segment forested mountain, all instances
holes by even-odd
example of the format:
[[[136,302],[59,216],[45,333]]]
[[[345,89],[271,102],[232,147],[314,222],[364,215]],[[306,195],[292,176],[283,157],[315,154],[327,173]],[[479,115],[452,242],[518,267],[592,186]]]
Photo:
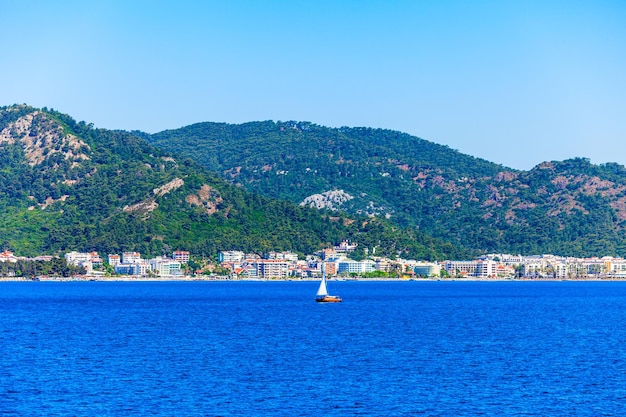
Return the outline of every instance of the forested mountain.
[[[88,251],[96,250],[104,254],[132,250],[148,255],[158,255],[178,249],[188,250],[197,255],[214,256],[218,250],[239,249],[250,252],[262,252],[272,250],[290,250],[306,254],[348,238],[359,245],[360,249],[377,247],[377,253],[436,259],[464,257],[468,253],[448,243],[429,237],[415,228],[401,229],[384,220],[326,212],[252,193],[225,181],[190,159],[173,158],[167,151],[150,145],[143,134],[99,129],[52,110],[17,105],[0,108],[0,248],[9,249],[20,255],[57,254],[70,250]]]
[[[364,128],[328,128],[309,123],[265,121],[240,124],[202,123],[145,136],[150,142],[162,148],[196,160],[229,181],[266,196],[290,200],[296,203],[388,218],[400,227],[416,227],[433,236],[451,241],[480,252],[547,253],[578,256],[626,255],[626,168],[617,164],[594,165],[582,158],[559,162],[546,162],[529,171],[518,171],[485,161],[404,133],[387,130]]]

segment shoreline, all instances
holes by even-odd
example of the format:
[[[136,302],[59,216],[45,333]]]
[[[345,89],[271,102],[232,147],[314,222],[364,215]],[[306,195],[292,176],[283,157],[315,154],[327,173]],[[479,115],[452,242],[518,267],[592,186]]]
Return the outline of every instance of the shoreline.
[[[125,276],[105,277],[79,276],[81,277],[40,277],[36,279],[17,277],[0,277],[0,282],[121,282],[195,282],[193,281],[211,282],[318,282],[321,278],[299,278],[277,279],[230,279],[226,277],[197,277],[193,276],[175,277],[154,277],[150,278],[144,277]],[[626,277],[601,277],[593,278],[589,277],[579,278],[479,278],[474,277],[470,278],[338,278],[330,278],[329,281],[334,282],[626,282]]]

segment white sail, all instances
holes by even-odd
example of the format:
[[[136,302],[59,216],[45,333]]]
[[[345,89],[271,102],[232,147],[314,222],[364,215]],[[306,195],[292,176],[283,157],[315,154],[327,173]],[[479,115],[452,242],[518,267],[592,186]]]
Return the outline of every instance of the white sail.
[[[326,284],[326,269],[325,262],[323,262],[321,266],[322,272],[322,279],[316,295],[318,297],[323,296],[327,296],[328,294]]]
[[[320,283],[316,296],[324,296],[328,295],[327,289],[326,286],[326,278],[325,274],[324,274]]]
[[[328,295],[327,288],[327,284],[326,267],[325,263],[322,263],[322,279],[315,298],[316,302],[342,302],[341,297]]]

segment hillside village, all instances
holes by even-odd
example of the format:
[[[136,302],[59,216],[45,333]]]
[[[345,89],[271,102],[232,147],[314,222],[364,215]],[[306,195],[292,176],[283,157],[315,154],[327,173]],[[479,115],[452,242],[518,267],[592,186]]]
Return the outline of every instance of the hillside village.
[[[64,254],[64,260],[70,265],[81,268],[82,274],[74,275],[72,279],[135,279],[139,280],[160,279],[191,279],[270,280],[319,279],[325,266],[327,276],[346,279],[355,278],[414,279],[575,279],[626,279],[626,259],[610,257],[575,258],[550,255],[538,255],[528,256],[504,254],[489,254],[474,260],[450,260],[436,262],[378,257],[373,253],[366,259],[356,260],[350,257],[357,245],[344,240],[338,245],[300,259],[295,252],[270,252],[263,255],[245,253],[237,250],[221,251],[217,254],[218,262],[194,261],[188,251],[174,251],[169,258],[165,255],[144,260],[139,252],[127,252],[108,255],[106,261],[96,252],[83,253],[74,251]],[[16,263],[20,261],[51,261],[53,256],[40,256],[36,258],[16,257],[13,252],[5,251],[0,254],[0,263]],[[10,272],[4,274],[4,278],[25,279],[30,278]],[[57,279],[54,277],[29,277],[39,279]]]

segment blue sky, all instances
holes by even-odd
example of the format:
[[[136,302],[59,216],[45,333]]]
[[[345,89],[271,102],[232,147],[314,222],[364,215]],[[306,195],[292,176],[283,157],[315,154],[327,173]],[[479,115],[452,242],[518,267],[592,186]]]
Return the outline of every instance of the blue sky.
[[[542,161],[584,156],[596,163],[626,161],[626,1],[416,1],[323,1],[238,0],[210,1],[34,1],[0,0],[0,105],[20,103],[53,108],[102,128],[155,132],[204,121],[239,123],[258,120],[308,121],[327,126],[366,126],[400,130],[512,168],[529,169]]]

